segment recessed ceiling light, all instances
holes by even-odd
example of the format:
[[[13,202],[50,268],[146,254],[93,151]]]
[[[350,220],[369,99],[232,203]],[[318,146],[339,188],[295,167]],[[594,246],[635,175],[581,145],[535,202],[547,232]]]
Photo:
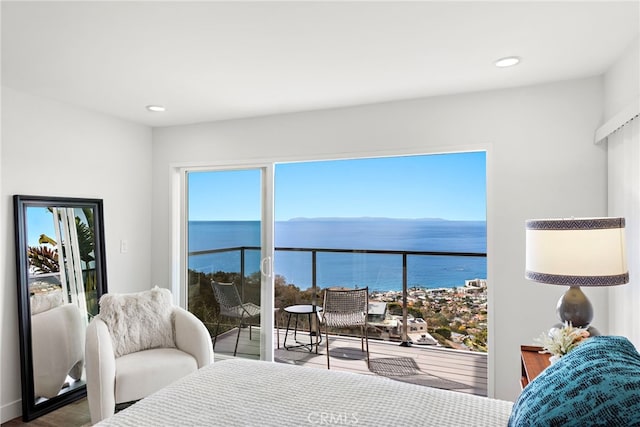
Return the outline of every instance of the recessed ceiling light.
[[[499,59],[495,62],[495,66],[501,68],[514,66],[518,64],[521,60],[519,57],[515,56],[509,56],[511,57],[506,57]]]
[[[162,112],[166,111],[166,107],[165,107],[161,105],[148,105],[145,107],[148,111],[155,112]]]

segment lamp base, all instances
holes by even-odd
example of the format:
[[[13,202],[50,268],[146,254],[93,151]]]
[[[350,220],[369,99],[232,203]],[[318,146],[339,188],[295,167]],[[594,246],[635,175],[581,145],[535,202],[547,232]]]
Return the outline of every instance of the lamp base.
[[[585,294],[581,290],[579,286],[571,286],[558,301],[556,310],[559,317],[563,323],[571,323],[572,326],[577,327],[586,328],[591,322],[593,318],[593,307]]]

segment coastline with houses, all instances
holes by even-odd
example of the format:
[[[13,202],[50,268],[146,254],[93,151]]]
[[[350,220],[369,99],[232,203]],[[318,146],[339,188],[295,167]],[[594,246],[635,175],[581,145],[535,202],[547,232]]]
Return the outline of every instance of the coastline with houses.
[[[487,325],[487,284],[486,279],[465,280],[464,286],[457,287],[429,288],[412,287],[407,290],[407,335],[411,343],[418,345],[436,345],[463,350],[486,351]],[[402,319],[402,291],[372,291],[369,297],[369,323],[372,329],[370,336],[386,340],[397,341],[401,339],[405,326]]]

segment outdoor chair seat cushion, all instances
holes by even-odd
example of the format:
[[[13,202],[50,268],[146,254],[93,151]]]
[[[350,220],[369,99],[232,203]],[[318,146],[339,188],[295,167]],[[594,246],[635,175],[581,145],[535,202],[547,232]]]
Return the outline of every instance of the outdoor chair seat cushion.
[[[358,313],[348,312],[344,313],[332,312],[321,313],[321,319],[323,323],[330,327],[347,327],[365,325],[365,318],[364,313]]]
[[[158,348],[131,353],[120,357],[115,360],[116,367],[115,384],[115,403],[123,403],[138,400],[145,397],[180,378],[198,369],[197,360],[191,355],[175,348]]]
[[[242,316],[244,310],[247,312],[249,316],[256,316],[260,314],[260,307],[255,304],[251,303],[245,303],[240,306],[236,306],[228,308],[221,310],[222,314],[229,315],[234,317],[238,317]]]

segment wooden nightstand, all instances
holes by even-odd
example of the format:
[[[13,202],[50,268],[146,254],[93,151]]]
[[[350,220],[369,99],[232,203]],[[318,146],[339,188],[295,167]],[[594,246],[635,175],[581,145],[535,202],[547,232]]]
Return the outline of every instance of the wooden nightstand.
[[[521,385],[523,388],[545,369],[550,365],[549,359],[550,355],[548,354],[542,354],[538,352],[543,351],[542,347],[537,346],[521,345],[521,372],[522,370]]]

